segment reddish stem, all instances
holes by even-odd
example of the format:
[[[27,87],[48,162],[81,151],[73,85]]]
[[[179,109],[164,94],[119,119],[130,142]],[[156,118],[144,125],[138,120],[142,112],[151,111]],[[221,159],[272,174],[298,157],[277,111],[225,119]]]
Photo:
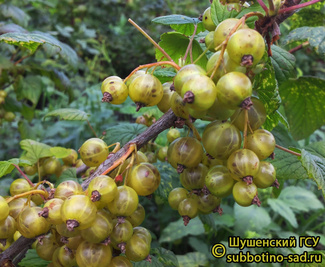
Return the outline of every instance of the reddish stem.
[[[279,14],[287,12],[294,11],[294,10],[302,8],[316,3],[321,1],[323,0],[311,0],[311,1],[304,3],[292,6],[287,8],[281,9],[278,11],[278,15]]]
[[[18,165],[12,164],[20,173],[27,181],[33,188],[34,186],[33,182],[26,176],[26,175],[20,168]]]
[[[277,148],[289,153],[294,155],[297,156],[301,157],[301,154],[288,149],[278,145],[276,145]]]
[[[295,47],[288,51],[289,53],[293,53],[303,48],[308,45],[309,45],[309,41],[307,41]]]
[[[257,1],[266,13],[267,15],[269,11],[267,7],[263,1],[261,0],[257,0]]]

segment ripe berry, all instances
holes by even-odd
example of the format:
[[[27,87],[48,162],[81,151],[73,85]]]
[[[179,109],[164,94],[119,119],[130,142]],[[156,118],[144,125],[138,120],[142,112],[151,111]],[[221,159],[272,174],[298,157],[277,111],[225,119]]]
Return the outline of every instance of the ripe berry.
[[[158,150],[157,157],[160,161],[165,162],[167,160],[167,156],[168,146],[164,146],[166,147],[162,147]]]
[[[78,265],[77,264],[73,251],[70,249],[65,245],[64,246],[57,248],[54,252],[52,258],[52,262],[54,266],[58,266],[71,267]]]
[[[59,249],[59,245],[56,240],[54,235],[51,233],[49,234],[44,236],[41,240],[36,243],[36,251],[39,257],[45,260],[50,261],[52,260],[52,257],[54,252],[58,247]]]
[[[80,154],[81,158],[84,163],[85,164],[90,167],[97,167],[103,162],[106,160],[109,153],[107,146],[107,144],[102,140],[98,138],[91,138],[84,142],[83,144],[80,148]]]
[[[0,222],[6,219],[9,214],[9,206],[6,201],[1,195],[0,198]]]
[[[14,218],[10,216],[7,216],[5,220],[0,221],[0,240],[3,239],[5,239],[12,238],[14,234],[16,231],[16,222]]]
[[[238,204],[245,207],[252,205],[254,201],[254,199],[257,195],[257,188],[255,184],[253,183],[252,183],[248,185],[247,184],[246,182],[240,181],[235,184],[233,188],[233,196],[237,204]]]
[[[152,106],[157,105],[161,100],[163,96],[163,88],[161,82],[154,76],[150,74],[145,74],[137,77],[133,80],[129,86],[129,95],[133,102],[137,103],[137,112],[141,107]]]
[[[66,237],[75,237],[80,235],[80,230],[76,228],[75,227],[72,231],[68,230],[66,223],[61,223],[63,224],[56,225],[55,228],[56,230],[61,236]]]
[[[185,188],[177,187],[179,188],[175,188],[171,191],[170,192],[168,196],[168,202],[171,208],[175,210],[178,210],[179,203],[184,200],[184,199],[188,197],[188,192]]]
[[[211,7],[208,7],[204,12],[202,16],[202,21],[204,26],[206,30],[210,31],[214,31],[216,27],[216,26],[213,21],[211,15]]]
[[[127,185],[134,189],[138,195],[143,196],[151,195],[159,186],[161,178],[158,169],[153,165],[149,163],[141,163],[133,167],[127,178]]]
[[[54,196],[55,198],[59,198],[63,200],[64,200],[73,195],[80,195],[84,193],[80,184],[73,180],[67,180],[59,184],[55,191]]]
[[[144,260],[149,254],[150,250],[150,245],[147,241],[142,235],[140,236],[136,234],[134,234],[128,242],[127,242],[125,254],[128,259],[136,262]]]
[[[85,241],[78,246],[76,253],[76,260],[79,267],[99,266],[102,267],[109,267],[112,257],[112,249],[110,245],[96,244]]]
[[[46,202],[43,208],[42,216],[46,218],[47,219],[49,223],[57,225],[63,223],[63,221],[61,217],[61,207],[64,201],[64,200],[57,198],[53,198]]]
[[[9,191],[10,191],[10,195],[13,196],[27,192],[31,190],[31,185],[24,179],[22,178],[14,180],[12,183],[11,183]]]
[[[204,187],[205,181],[205,177],[208,171],[208,168],[204,165],[200,163],[196,167],[188,169],[188,168],[183,171],[180,176],[180,181],[183,187],[190,191],[194,189],[200,189]]]
[[[171,98],[171,108],[174,113],[176,116],[187,120],[188,119],[190,118],[190,115],[187,103],[183,102],[183,98],[176,92],[173,92],[173,94]]]
[[[133,234],[133,227],[130,222],[126,219],[124,219],[121,221],[118,219],[114,219],[112,223],[114,225],[111,235],[110,233],[110,238],[112,242],[114,248],[119,249],[123,252],[125,251],[125,243],[127,243],[131,238]]]
[[[217,92],[218,100],[229,108],[234,109],[240,106],[240,105],[244,100],[252,95],[252,84],[249,78],[244,74],[240,72],[229,72],[220,78],[217,84]]]
[[[30,175],[34,175],[37,171],[37,166],[35,165],[31,165],[33,166],[25,166],[24,169],[25,174]]]
[[[261,125],[262,126],[266,119],[266,112],[265,108],[263,104],[259,99],[252,97],[251,100],[253,104],[248,111],[248,119],[250,127],[253,131],[258,129]],[[243,109],[239,108],[235,112],[231,117],[232,122],[240,131],[244,131],[245,114]]]
[[[167,132],[167,139],[169,143],[171,143],[176,139],[180,137],[180,133],[178,129],[172,128]]]
[[[259,188],[266,188],[270,186],[275,182],[276,178],[276,171],[274,167],[271,163],[263,161],[260,162],[260,167],[258,172],[254,177],[253,183]]]
[[[67,198],[64,202],[61,207],[61,217],[64,223],[66,223],[68,230],[72,231],[75,227],[80,230],[88,228],[92,225],[96,218],[96,214],[97,210],[96,206],[90,199],[90,198],[84,195],[75,195]]]
[[[129,216],[137,209],[139,201],[138,196],[136,192],[133,188],[123,185],[125,186],[120,186],[117,188],[118,192],[116,196],[113,201],[109,203],[107,207],[111,213],[117,216]]]
[[[223,123],[219,121],[216,121],[209,124],[205,129],[202,136],[202,142],[205,149],[208,154],[217,159],[226,160],[230,155],[233,152],[240,148],[241,142],[241,136],[239,130],[229,122],[225,122]]]
[[[143,206],[139,203],[137,209],[130,215],[125,218],[131,223],[133,227],[137,227],[137,226],[141,225],[145,218],[145,210]]]
[[[233,175],[233,178],[239,181],[244,178],[249,177],[254,178],[257,173],[259,169],[259,160],[256,154],[252,151],[248,149],[239,149],[232,153],[229,157],[227,163],[227,167],[232,175]],[[247,182],[250,184],[251,180]]]
[[[197,215],[199,210],[198,209],[198,198],[195,194],[195,197],[193,196],[187,198],[180,202],[178,206],[178,210],[179,214],[183,217],[185,227],[188,224],[189,220],[195,218]]]
[[[128,95],[128,88],[127,86],[121,78],[115,76],[111,76],[111,77],[106,78],[103,82],[101,86],[101,90],[103,94],[103,100],[101,101],[108,102],[109,102],[113,104],[122,104],[127,99]]]
[[[18,215],[25,209],[27,208],[27,198],[17,198],[19,199],[15,199],[9,202],[8,207],[9,205],[9,215],[13,217],[15,219],[17,219]],[[30,207],[36,207],[36,204],[32,201],[30,201]]]
[[[232,177],[228,169],[224,166],[218,165],[220,166],[215,166],[209,170],[209,171],[205,177],[205,183],[207,188],[210,192],[212,194],[218,197],[222,198],[227,196],[231,194],[235,181]]]
[[[212,106],[207,110],[207,116],[208,116],[216,120],[223,121],[227,120],[234,114],[235,110],[231,109],[230,109],[224,104],[219,101],[217,96]]]
[[[259,129],[250,134],[247,137],[247,148],[253,151],[258,156],[260,160],[263,160],[269,157],[273,152],[275,148],[275,139],[273,135],[268,131],[263,129]]]
[[[52,157],[45,160],[42,165],[45,173],[44,173],[45,175],[60,174],[61,172],[61,164],[60,162],[57,158],[53,157]]]
[[[204,214],[208,214],[217,209],[221,202],[221,198],[215,196],[211,194],[206,195],[206,194],[201,193],[198,197],[198,208],[200,212]]]
[[[163,84],[162,83],[163,91],[163,96],[161,100],[157,105],[157,106],[161,112],[165,113],[171,108],[171,104],[170,104],[173,91],[170,90],[170,88],[172,84],[172,82],[167,82]]]
[[[214,39],[213,40],[214,36],[214,31],[210,31],[206,36],[205,39],[205,43],[206,47],[210,50],[208,51],[215,52]]]
[[[129,258],[128,260],[125,256],[115,256],[117,257],[113,257],[110,263],[109,267],[131,267],[134,265],[130,262]]]
[[[63,160],[61,161],[63,161],[65,165],[69,165],[70,166],[75,164],[78,158],[78,153],[73,149],[68,149],[70,150],[70,154],[66,157],[61,159]]]
[[[227,50],[230,58],[238,64],[243,64],[241,65],[247,66],[256,65],[260,61],[264,54],[265,50],[265,43],[263,37],[256,31],[252,29],[240,29],[233,34],[230,38],[227,45]]]

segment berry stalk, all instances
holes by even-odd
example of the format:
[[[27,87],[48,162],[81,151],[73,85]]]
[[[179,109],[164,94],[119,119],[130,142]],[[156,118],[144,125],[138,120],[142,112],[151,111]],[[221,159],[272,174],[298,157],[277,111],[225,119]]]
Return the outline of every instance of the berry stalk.
[[[48,196],[48,192],[46,192],[42,190],[30,190],[32,191],[25,192],[21,194],[16,195],[7,199],[6,200],[7,203],[10,203],[12,200],[17,199],[23,197],[25,197],[29,195],[35,194],[39,194],[45,197],[45,200]]]

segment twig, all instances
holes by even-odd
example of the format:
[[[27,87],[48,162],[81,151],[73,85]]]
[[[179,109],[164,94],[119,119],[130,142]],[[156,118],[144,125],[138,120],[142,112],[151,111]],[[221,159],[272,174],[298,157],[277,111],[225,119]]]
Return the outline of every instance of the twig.
[[[191,37],[185,53],[184,57],[183,59],[185,63],[187,58],[189,51],[190,53],[191,64],[192,62],[193,64],[192,51],[192,45],[194,38],[196,34],[197,28],[197,24],[195,24],[194,27],[194,31],[192,37]]]
[[[175,114],[170,110],[164,114],[159,120],[149,127],[145,131],[125,145],[111,157],[102,163],[91,176],[82,183],[82,186],[84,190],[87,188],[91,180],[95,177],[102,174],[114,164],[114,162],[118,160],[126,154],[131,144],[136,144],[138,150],[152,139],[156,137],[158,134],[174,125],[174,122],[177,118]]]
[[[20,168],[18,165],[12,164],[20,173],[27,181],[33,188],[34,186],[34,184],[26,175]]]
[[[129,22],[138,30],[154,45],[157,49],[161,51],[168,60],[173,61],[173,59],[165,52],[163,48],[158,45],[159,44],[155,42],[144,30],[131,19],[129,17],[128,22]]]
[[[309,45],[309,41],[307,41],[293,48],[288,51],[289,53],[293,53]]]
[[[297,156],[301,157],[301,154],[288,149],[283,147],[276,144],[276,148],[280,149],[284,151],[294,155]]]
[[[278,14],[289,12],[305,7],[316,3],[321,1],[323,0],[311,0],[311,1],[296,5],[286,8],[280,9],[278,12]]]
[[[27,55],[21,58],[15,62],[14,61],[14,65],[16,65],[23,61],[25,59],[29,57],[31,55]]]
[[[14,266],[18,266],[18,263],[24,258],[25,258],[27,252],[29,248],[30,247],[26,247],[22,249],[22,250],[18,255],[18,256],[14,258],[13,262]]]
[[[88,119],[87,121],[88,125],[95,136],[97,139],[98,137],[96,133],[90,123]]]

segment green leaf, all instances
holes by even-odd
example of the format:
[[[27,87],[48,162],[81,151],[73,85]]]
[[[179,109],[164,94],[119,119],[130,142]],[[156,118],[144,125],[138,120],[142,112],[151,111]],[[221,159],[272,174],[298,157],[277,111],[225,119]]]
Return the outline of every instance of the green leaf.
[[[307,212],[311,210],[323,209],[324,207],[322,203],[321,203],[313,192],[304,188],[295,186],[289,186],[284,188],[281,192],[280,196],[277,198],[283,200],[286,204],[287,205],[294,210],[305,212]]]
[[[47,117],[60,116],[58,117],[62,120],[75,121],[73,120],[82,121],[87,121],[89,116],[90,116],[89,114],[81,110],[69,108],[62,108],[64,109],[59,109],[52,111],[48,113],[44,116],[43,120]]]
[[[275,75],[277,80],[279,84],[279,86],[290,78],[295,78],[296,76],[295,62],[295,58],[292,54],[278,46],[272,45],[271,48],[272,54],[271,61],[275,71]]]
[[[162,84],[166,82],[172,81],[174,77],[176,74],[175,70],[172,68],[164,68],[158,67],[154,72],[154,76],[155,76],[159,79]]]
[[[323,26],[324,24],[324,3],[321,2],[315,3],[312,5],[307,6],[301,9],[290,17],[289,20],[291,30],[292,29],[304,26],[308,26],[312,27],[319,26]]]
[[[272,133],[274,136],[277,144],[281,146],[289,146],[298,147],[298,142],[293,139],[291,135],[288,131],[286,127],[283,125],[280,124],[272,130]]]
[[[51,262],[42,259],[39,257],[35,249],[29,249],[26,254],[26,255],[21,261],[18,265],[22,267],[45,267]]]
[[[262,128],[268,130],[268,131],[272,131],[279,123],[280,122],[285,126],[287,130],[290,129],[289,123],[288,123],[286,118],[277,110],[276,111],[272,113],[267,115],[265,123],[262,126]]]
[[[201,22],[198,18],[192,18],[187,16],[174,14],[175,15],[170,15],[157,17],[152,20],[152,22],[165,25],[172,25],[189,24],[197,24]]]
[[[242,207],[236,204],[235,203],[234,209],[235,225],[236,233],[238,233],[244,235],[246,231],[251,230],[257,231],[258,232],[262,230],[263,229],[267,229],[267,228],[271,222],[271,219],[269,213],[262,207],[258,207],[257,205],[253,205],[248,207]]]
[[[222,4],[219,0],[213,0],[212,4],[211,5],[211,17],[213,21],[216,26],[220,23],[226,19],[231,18],[235,18],[239,13],[237,10],[233,9],[228,10],[228,9],[227,5]]]
[[[31,54],[33,54],[39,46],[44,44],[46,43],[60,48],[60,45],[58,41],[54,42],[53,42],[52,38],[50,39],[46,36],[41,34],[31,33],[11,32],[12,33],[7,33],[0,36],[0,42],[4,42],[13,45],[21,46],[30,50]]]
[[[276,81],[274,68],[269,61],[264,67],[265,69],[261,72],[255,76],[253,86],[257,93],[259,98],[263,103],[266,109],[267,114],[268,114],[265,127],[269,130],[271,130],[277,125],[280,118],[276,110],[279,108],[281,101],[279,94],[277,81]]]
[[[247,8],[243,8],[240,12],[236,17],[236,18],[240,18],[244,16],[246,14],[252,12],[259,12],[265,15],[265,11],[264,10],[258,2],[256,2]],[[259,20],[257,16],[253,16],[249,18],[244,22],[251,28],[254,28],[255,26],[255,21]]]
[[[295,42],[303,43],[301,42],[306,41],[310,42],[309,43],[309,46],[323,59],[325,59],[325,26],[321,26],[319,27],[303,27],[295,29],[288,34],[284,39],[281,39],[281,43],[284,45],[295,44],[299,44]]]
[[[189,38],[180,33],[174,32],[169,32],[161,35],[161,40],[159,44],[172,59],[177,63],[183,58],[186,52],[189,42]],[[194,60],[201,55],[203,51],[199,43],[195,39],[192,44],[192,54]],[[207,57],[205,55],[196,63],[205,69],[207,61]],[[156,49],[156,57],[157,61],[165,60],[164,56],[160,50]],[[188,55],[186,61],[186,65],[191,63],[190,59],[190,55]]]
[[[183,34],[187,36],[192,36],[194,32],[195,27],[194,24],[180,24],[176,25],[170,25],[170,27],[174,30]],[[201,33],[199,32],[203,32],[207,29],[205,29],[203,23],[198,23],[197,26],[196,34]]]
[[[27,152],[22,158],[26,160],[28,160],[33,164],[37,162],[39,158],[48,157],[52,156],[51,147],[45,144],[29,139],[24,139],[26,140],[22,140],[20,143],[21,148]]]
[[[8,161],[0,161],[0,177],[2,177],[12,172],[13,171],[15,167]]]
[[[299,227],[298,226],[298,225],[295,215],[290,207],[283,200],[279,199],[268,199],[267,201],[272,210],[280,215],[286,220],[295,228]]]
[[[159,242],[159,243],[170,242],[180,239],[189,235],[201,235],[205,233],[204,227],[200,219],[198,218],[191,219],[188,225],[184,226],[183,220],[181,217],[178,221],[172,222],[165,228],[163,230],[160,237]]]
[[[217,229],[214,216],[212,215],[214,214],[210,214],[204,215],[205,214],[200,214],[199,217],[203,224],[206,225],[214,231],[217,231]]]
[[[276,170],[276,177],[279,179],[308,179],[308,177],[307,173],[302,164],[299,160],[297,156],[288,153],[283,151],[276,148],[275,151],[275,159],[271,161],[270,161],[274,166]]]
[[[325,80],[323,79],[311,77],[301,77],[296,80],[291,80],[284,83],[279,88],[285,111],[290,127],[291,134],[297,140],[306,138],[325,123]]]
[[[207,266],[208,262],[208,259],[206,255],[202,253],[198,252],[191,252],[184,255],[177,255],[177,258],[179,263],[179,267],[196,267]],[[207,253],[209,253],[208,251]]]
[[[64,158],[70,155],[70,150],[66,148],[62,147],[51,147],[50,150],[53,156],[55,156],[57,158]]]
[[[26,27],[28,26],[28,21],[30,20],[30,16],[27,15],[23,10],[16,6],[8,4],[1,4],[0,7],[0,11],[4,17],[9,18],[11,18],[13,21],[21,26]]]
[[[168,203],[168,196],[170,192],[173,188],[179,187],[181,186],[178,173],[176,171],[170,164],[158,162],[154,164],[158,169],[160,174],[161,174],[161,180],[160,184],[158,188],[155,192],[155,195],[157,195],[166,203]]]
[[[27,33],[28,31],[22,27],[16,24],[12,23],[8,24],[2,25],[0,27],[0,34],[2,34],[10,32],[18,32]]]
[[[168,266],[175,267],[179,266],[177,258],[175,254],[171,251],[161,247],[157,248],[155,248],[151,249],[151,255],[153,254],[158,260],[160,262],[164,265],[162,266]]]
[[[301,154],[301,161],[308,174],[309,177],[313,179],[316,183],[318,187],[319,190],[322,190],[324,198],[325,198],[325,161],[324,157],[320,157],[316,155],[311,154],[311,153],[304,149],[302,149]]]
[[[20,100],[25,99],[23,98],[30,100],[33,104],[35,107],[38,102],[42,92],[43,88],[43,84],[41,76],[28,75],[24,79],[21,75],[20,77],[17,88],[17,99]]]
[[[76,168],[69,168],[64,171],[63,172],[59,178],[59,179],[56,180],[55,186],[57,186],[61,183],[67,180],[72,180],[78,183],[79,183],[79,181],[77,177],[76,170]]]
[[[121,123],[119,124],[106,130],[106,134],[104,140],[108,145],[113,143],[120,142],[122,146],[137,136],[141,133],[147,128],[145,125],[134,123]]]

